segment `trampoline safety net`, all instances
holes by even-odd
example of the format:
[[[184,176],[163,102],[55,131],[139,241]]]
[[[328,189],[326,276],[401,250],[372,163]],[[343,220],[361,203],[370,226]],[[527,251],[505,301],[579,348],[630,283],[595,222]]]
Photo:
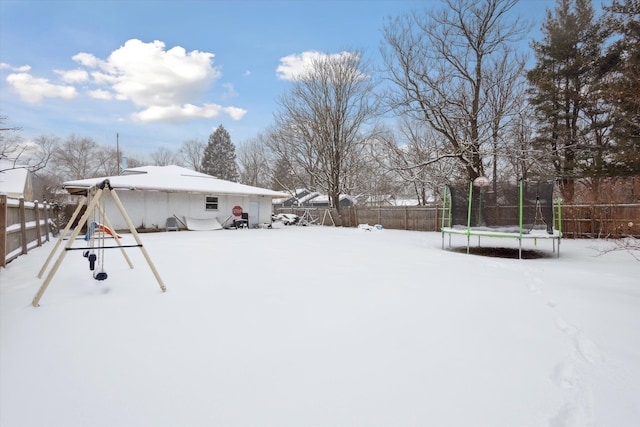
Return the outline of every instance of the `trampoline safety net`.
[[[450,194],[450,227],[458,228],[462,227],[485,228],[498,231],[513,232],[520,231],[520,188],[518,184],[500,183],[495,183],[495,190],[493,184],[487,188],[482,188],[474,186],[447,186]],[[548,234],[553,234],[553,190],[554,186],[552,182],[522,182],[522,232],[527,233],[533,230],[546,230]],[[469,212],[469,197],[471,197],[471,208]]]

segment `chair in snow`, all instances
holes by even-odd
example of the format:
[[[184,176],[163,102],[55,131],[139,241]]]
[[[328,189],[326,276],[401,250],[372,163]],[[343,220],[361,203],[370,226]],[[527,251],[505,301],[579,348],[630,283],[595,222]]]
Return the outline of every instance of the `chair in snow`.
[[[177,220],[175,217],[168,217],[166,221],[166,231],[179,231]]]
[[[247,213],[242,213],[241,215],[241,219],[235,220],[235,225],[237,229],[240,228],[249,228],[249,214]]]

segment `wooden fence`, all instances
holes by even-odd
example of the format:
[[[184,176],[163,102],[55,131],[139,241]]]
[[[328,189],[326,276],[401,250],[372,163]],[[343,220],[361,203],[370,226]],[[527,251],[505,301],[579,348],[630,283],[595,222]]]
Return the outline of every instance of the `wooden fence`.
[[[41,245],[50,239],[50,233],[57,230],[56,223],[53,218],[53,211],[50,203],[26,202],[22,199],[9,198],[5,195],[0,195],[0,267],[5,267],[7,263],[24,254],[30,250]]]
[[[385,228],[420,231],[439,231],[442,223],[443,210],[441,205],[429,206],[383,207],[343,207],[339,215],[335,209],[319,208],[276,208],[275,213],[293,213],[302,217],[304,221],[314,224],[356,227],[360,224],[381,225]],[[5,195],[0,195],[0,266],[4,267],[9,262],[50,239],[50,233],[56,233],[58,228],[52,206],[46,203],[26,202],[22,199],[9,198]],[[640,204],[577,204],[561,206],[562,228],[563,236],[569,238],[617,238],[629,236],[640,238]]]
[[[319,208],[275,208],[276,213],[293,213],[302,217],[304,221],[315,224],[351,227],[356,227],[360,224],[379,224],[388,229],[396,229],[420,231],[439,231],[442,223],[442,205],[433,205],[429,206],[381,207],[343,207],[339,215],[335,209]],[[574,204],[561,206],[562,231],[565,238],[617,238],[629,236],[640,238],[640,204]],[[556,228],[560,225],[556,219]],[[556,206],[556,218],[558,214]]]

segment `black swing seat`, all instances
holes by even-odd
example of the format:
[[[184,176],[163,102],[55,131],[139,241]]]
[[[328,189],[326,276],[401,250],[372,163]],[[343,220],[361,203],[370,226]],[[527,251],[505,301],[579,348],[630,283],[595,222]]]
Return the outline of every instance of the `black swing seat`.
[[[98,272],[93,274],[93,276],[95,280],[101,281],[106,280],[108,276],[106,272]]]

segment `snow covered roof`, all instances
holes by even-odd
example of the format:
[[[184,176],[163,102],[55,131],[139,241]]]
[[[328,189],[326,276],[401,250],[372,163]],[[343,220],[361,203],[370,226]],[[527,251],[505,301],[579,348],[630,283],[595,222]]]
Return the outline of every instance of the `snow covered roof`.
[[[27,166],[21,165],[14,165],[13,162],[2,159],[0,162],[0,194],[5,194],[8,196],[18,198],[22,197],[29,198],[32,194],[25,194],[30,192],[29,172]]]
[[[255,195],[275,198],[288,196],[286,193],[241,184],[216,178],[212,176],[174,165],[167,166],[148,166],[126,169],[120,176],[103,177],[63,182],[63,187],[71,194],[85,194],[87,189],[108,179],[112,187],[117,190],[139,190],[173,192],[183,192],[217,194]]]

